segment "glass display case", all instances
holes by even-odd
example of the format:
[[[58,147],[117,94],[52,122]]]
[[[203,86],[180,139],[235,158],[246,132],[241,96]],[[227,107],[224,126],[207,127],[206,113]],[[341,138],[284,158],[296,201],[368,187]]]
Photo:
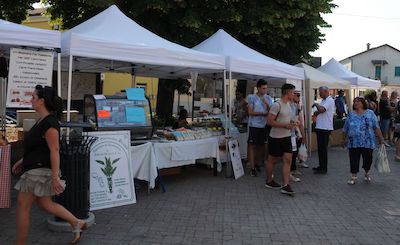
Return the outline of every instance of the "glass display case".
[[[93,95],[85,95],[84,100],[84,122],[90,123],[95,129],[100,131],[121,130],[131,130],[131,140],[140,139],[150,139],[153,134],[153,124],[151,107],[149,99],[147,97],[142,100],[129,100],[124,96],[115,96]]]

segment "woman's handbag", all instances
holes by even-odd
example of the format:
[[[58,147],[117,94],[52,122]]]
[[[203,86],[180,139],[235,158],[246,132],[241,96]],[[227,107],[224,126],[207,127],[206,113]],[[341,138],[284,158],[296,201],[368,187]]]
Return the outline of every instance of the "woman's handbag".
[[[374,150],[374,154],[373,163],[376,170],[381,173],[387,173],[391,172],[390,170],[389,163],[386,152],[385,145],[381,144]]]
[[[308,156],[307,149],[305,145],[306,144],[301,144],[301,146],[299,148],[298,157],[301,161],[305,162],[307,160]]]

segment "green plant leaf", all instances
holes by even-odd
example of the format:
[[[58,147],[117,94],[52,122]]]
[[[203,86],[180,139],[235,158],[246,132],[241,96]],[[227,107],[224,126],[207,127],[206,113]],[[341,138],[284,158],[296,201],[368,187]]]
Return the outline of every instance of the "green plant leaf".
[[[102,165],[106,165],[105,164],[104,162],[100,160],[96,160],[96,162]]]

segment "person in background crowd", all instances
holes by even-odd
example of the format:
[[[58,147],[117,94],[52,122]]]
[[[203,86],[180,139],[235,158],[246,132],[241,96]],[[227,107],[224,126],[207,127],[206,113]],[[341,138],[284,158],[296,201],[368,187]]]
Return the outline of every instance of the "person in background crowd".
[[[304,127],[304,119],[302,111],[300,104],[301,93],[296,91],[293,98],[291,102],[292,116],[292,120],[296,122],[297,122],[297,127],[291,131],[291,137],[295,137],[296,139],[296,148],[293,147],[291,168],[290,180],[297,182],[301,181],[300,177],[296,177],[296,175],[301,175],[301,173],[297,168],[297,161],[298,151],[301,144],[306,144],[306,137]],[[301,161],[300,166],[304,166],[304,164],[307,168],[309,166],[302,162]]]
[[[343,130],[343,145],[347,145],[349,152],[350,164],[351,178],[348,182],[348,184],[353,185],[357,182],[357,174],[359,171],[359,167],[360,157],[362,156],[363,160],[364,178],[365,181],[370,182],[371,180],[369,173],[372,162],[373,150],[375,147],[375,134],[379,139],[379,143],[384,144],[384,139],[379,127],[378,121],[376,116],[371,110],[367,109],[367,104],[365,99],[361,97],[356,97],[353,102],[353,108],[354,112],[351,112],[345,123]]]
[[[336,109],[337,118],[341,119],[342,118],[345,116],[347,116],[346,111],[346,98],[344,95],[344,90],[338,90],[338,94],[335,99],[335,103]]]
[[[185,109],[181,109],[180,113],[179,111],[179,116],[178,121],[175,122],[173,126],[173,129],[175,129],[183,127],[188,128],[189,126],[189,124],[187,120],[188,114],[187,110]]]
[[[335,108],[335,103],[333,99],[329,94],[329,88],[325,86],[319,87],[319,93],[322,99],[321,104],[314,103],[316,110],[313,115],[316,116],[316,130],[318,150],[319,166],[313,168],[315,174],[327,174],[328,154],[327,149],[329,141],[329,137],[330,133],[333,129],[333,115]]]
[[[391,109],[391,119],[390,123],[389,140],[389,144],[394,145],[396,144],[395,138],[396,140],[396,138],[394,134],[395,129],[395,125],[397,116],[397,109],[398,99],[398,95],[397,91],[392,91],[390,96],[390,100],[389,102]]]
[[[247,106],[248,104],[243,95],[242,92],[238,91],[236,91],[236,97],[234,103],[234,113],[233,113],[239,123],[247,127],[248,119],[248,113]]]
[[[4,135],[0,135],[0,146],[4,146],[8,145],[8,142],[5,136]]]
[[[39,114],[40,118],[37,122],[26,135],[24,141],[24,153],[23,158],[16,162],[11,169],[14,174],[23,173],[14,188],[19,191],[17,199],[17,239],[16,244],[26,244],[29,230],[30,220],[30,211],[34,202],[45,211],[62,219],[68,222],[73,229],[74,238],[70,243],[76,243],[80,240],[82,230],[86,229],[87,223],[77,218],[61,205],[52,201],[52,195],[58,195],[64,191],[66,183],[60,180],[59,134],[60,130],[59,120],[62,112],[62,102],[61,98],[57,96],[53,88],[37,85],[33,93],[31,101],[33,109]]]
[[[281,188],[281,193],[290,195],[295,193],[289,184],[291,161],[292,163],[292,150],[293,148],[291,140],[291,130],[295,129],[297,123],[292,120],[292,110],[290,105],[290,101],[293,100],[295,85],[285,83],[282,87],[282,95],[280,101],[273,104],[267,117],[268,124],[272,127],[271,130],[268,141],[269,147],[269,154],[266,166],[266,182],[265,187],[273,189]],[[283,181],[282,186],[273,180],[273,171],[276,163],[279,158],[283,159],[282,175]]]
[[[266,81],[262,79],[257,81],[257,93],[247,96],[248,108],[248,113],[249,117],[248,122],[249,129],[248,146],[248,159],[250,164],[251,170],[251,176],[257,176],[257,171],[260,171],[259,166],[255,164],[255,159],[264,159],[264,154],[266,138],[266,126],[267,122],[266,118],[270,107],[272,103],[272,99],[266,94],[268,86]]]
[[[365,96],[365,97],[367,104],[368,109],[372,110],[373,111],[375,115],[377,115],[379,114],[378,109],[378,104],[376,91],[372,91],[371,93]]]
[[[386,146],[390,146],[387,141],[389,140],[389,132],[390,128],[391,116],[392,112],[396,109],[390,106],[388,95],[388,91],[383,90],[385,91],[382,91],[381,96],[379,103],[379,108],[380,124],[380,128],[384,137]]]

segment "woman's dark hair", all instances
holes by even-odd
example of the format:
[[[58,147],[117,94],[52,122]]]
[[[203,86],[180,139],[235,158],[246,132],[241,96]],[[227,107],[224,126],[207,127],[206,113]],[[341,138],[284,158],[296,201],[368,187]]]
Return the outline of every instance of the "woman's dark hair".
[[[179,113],[179,120],[183,120],[187,118],[188,116],[188,111],[186,109],[182,109]]]
[[[62,115],[63,107],[62,99],[58,96],[53,88],[48,86],[43,87],[42,85],[36,85],[35,89],[39,98],[44,99],[44,104],[47,110],[52,113],[60,120]]]
[[[354,102],[357,100],[361,102],[363,104],[363,108],[364,110],[368,109],[368,105],[366,99],[362,97],[356,97],[355,99],[354,97],[353,104],[353,110],[357,110],[356,109],[354,105]]]

